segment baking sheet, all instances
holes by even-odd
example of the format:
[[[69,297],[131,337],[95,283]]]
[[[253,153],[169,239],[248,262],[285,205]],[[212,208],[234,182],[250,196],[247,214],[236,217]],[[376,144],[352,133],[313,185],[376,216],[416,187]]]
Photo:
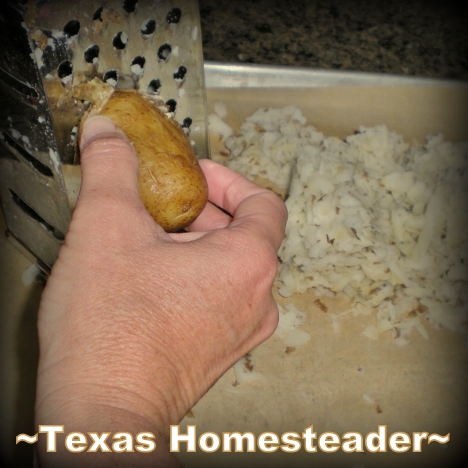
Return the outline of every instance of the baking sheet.
[[[374,73],[354,71],[271,65],[263,65],[248,63],[227,63],[207,61],[204,65],[206,88],[231,88],[235,87],[248,88],[301,88],[351,86],[387,86],[438,87],[458,87],[468,86],[466,81],[422,77],[381,73]]]
[[[468,379],[468,352],[465,334],[429,329],[429,341],[413,331],[410,344],[398,348],[389,334],[382,334],[378,341],[372,341],[361,334],[362,330],[373,321],[373,317],[344,317],[340,324],[340,333],[334,333],[328,314],[348,309],[345,301],[321,299],[329,309],[325,313],[314,304],[315,297],[309,292],[291,299],[297,308],[306,313],[306,324],[300,328],[311,335],[310,341],[291,352],[280,338],[275,335],[252,352],[251,360],[257,377],[236,386],[234,371],[230,369],[185,418],[182,426],[195,425],[198,436],[205,432],[252,432],[258,436],[266,430],[280,434],[291,431],[301,434],[311,424],[318,433],[332,431],[340,435],[351,430],[365,434],[377,430],[378,425],[387,425],[387,436],[396,431],[450,434],[452,440],[446,445],[424,443],[422,453],[362,453],[346,454],[341,451],[331,454],[298,452],[290,455],[279,450],[271,455],[258,450],[254,453],[205,453],[198,449],[194,454],[182,449],[178,456],[186,467],[277,466],[378,467],[451,466],[464,455],[468,425],[467,411]],[[213,112],[213,103],[220,101],[227,105],[228,115],[225,120],[237,130],[246,117],[262,106],[281,106],[292,104],[299,106],[310,123],[326,134],[344,138],[362,125],[386,124],[410,141],[441,132],[450,140],[468,140],[468,94],[466,86],[454,86],[445,84],[437,87],[403,86],[366,87],[352,86],[287,89],[283,88],[259,89],[228,88],[208,89],[209,113]],[[220,148],[217,136],[212,135],[212,156]],[[277,297],[280,304],[292,301]],[[371,396],[372,403],[365,400],[363,394]]]

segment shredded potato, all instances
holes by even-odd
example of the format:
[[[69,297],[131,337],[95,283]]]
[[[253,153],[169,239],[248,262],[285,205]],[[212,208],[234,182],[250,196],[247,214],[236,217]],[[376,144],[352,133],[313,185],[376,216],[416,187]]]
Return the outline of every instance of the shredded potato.
[[[343,141],[335,137],[327,137],[308,124],[300,110],[292,105],[281,109],[260,109],[244,122],[237,136],[223,128],[225,146],[231,153],[221,161],[253,180],[259,176],[288,191],[286,203],[289,213],[286,235],[279,254],[281,260],[279,293],[286,298],[313,288],[316,295],[332,297],[343,294],[352,306],[344,314],[375,314],[376,323],[362,331],[365,336],[375,340],[383,333],[392,333],[397,345],[408,344],[408,334],[415,330],[428,339],[424,322],[456,331],[467,331],[464,327],[468,319],[468,238],[468,143],[450,143],[442,135],[428,136],[424,144],[409,144],[385,126],[363,127]]]

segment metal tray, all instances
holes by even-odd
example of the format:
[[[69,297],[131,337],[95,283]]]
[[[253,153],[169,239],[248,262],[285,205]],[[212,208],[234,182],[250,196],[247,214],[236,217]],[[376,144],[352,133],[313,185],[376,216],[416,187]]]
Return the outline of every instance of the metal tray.
[[[204,66],[206,88],[303,88],[349,86],[397,86],[452,87],[468,87],[468,81],[441,79],[435,79],[422,77],[350,71],[319,69],[299,67],[247,64],[212,62],[206,61]]]
[[[311,424],[317,432],[333,431],[340,435],[348,431],[359,431],[364,435],[377,429],[377,425],[387,425],[388,435],[395,431],[427,431],[452,436],[449,444],[424,446],[422,453],[395,454],[390,451],[374,455],[366,453],[347,454],[340,451],[333,454],[299,452],[289,455],[279,450],[273,455],[260,453],[224,453],[220,450],[214,453],[187,453],[184,447],[178,455],[185,467],[287,466],[378,467],[440,466],[462,454],[467,427],[465,395],[468,391],[466,337],[462,334],[428,327],[429,341],[415,335],[408,347],[396,347],[392,338],[383,336],[376,342],[361,336],[362,329],[373,322],[373,317],[348,318],[341,323],[341,333],[334,333],[328,315],[346,310],[345,301],[329,300],[327,314],[314,305],[315,296],[310,291],[292,298],[296,307],[306,314],[306,322],[301,328],[312,336],[310,341],[289,353],[283,341],[275,335],[251,352],[251,360],[258,378],[237,385],[233,370],[228,370],[184,419],[181,432],[186,433],[186,425],[196,425],[197,437],[204,432],[253,432],[257,437],[266,430],[279,434],[289,431],[300,433]],[[308,122],[329,136],[346,137],[361,125],[385,125],[403,135],[407,141],[424,140],[426,135],[442,132],[448,140],[468,140],[468,83],[458,81],[350,72],[242,64],[205,63],[205,74],[207,89],[208,113],[212,112],[217,101],[223,102],[227,109],[226,122],[235,129],[252,113],[260,107],[279,107],[293,104],[300,107]],[[374,403],[367,402],[363,395],[371,395]],[[216,136],[211,133],[212,155]],[[286,302],[277,296],[278,303]]]
[[[331,334],[326,314],[312,312],[308,318],[306,330],[314,337],[309,346],[287,356],[279,339],[274,336],[255,351],[259,369],[266,378],[233,387],[233,373],[230,369],[193,410],[192,417],[185,418],[183,424],[196,424],[198,436],[204,431],[253,431],[258,436],[263,430],[301,432],[307,425],[316,424],[316,431],[334,430],[340,434],[346,431],[375,431],[378,424],[388,424],[389,428],[451,433],[453,440],[445,446],[430,445],[420,454],[348,454],[327,455],[300,453],[296,454],[228,453],[205,454],[199,449],[194,454],[186,453],[183,445],[180,457],[187,467],[200,466],[312,466],[338,467],[448,466],[453,443],[458,448],[466,446],[467,353],[463,336],[445,331],[430,331],[431,340],[396,350],[392,343],[381,343],[377,349],[364,340],[356,350],[348,336],[360,332],[358,324],[350,322],[346,337]],[[362,117],[375,118],[407,127],[410,137],[416,131],[423,135],[429,128],[426,122],[436,116],[431,125],[437,130],[447,118],[459,127],[449,138],[467,137],[467,82],[326,70],[206,62],[205,73],[209,109],[217,99],[229,100],[234,106],[238,97],[237,118],[241,122],[252,108],[267,101],[276,105],[289,104],[285,99],[293,99],[306,107],[311,121],[318,126],[329,126],[333,133],[346,133],[343,123],[351,127]],[[25,288],[20,281],[21,274],[28,265],[27,260],[2,237],[0,243],[0,276],[2,365],[0,369],[0,410],[3,420],[0,452],[9,460],[27,458],[25,444],[14,446],[14,436],[21,432],[34,433],[33,413],[37,345],[34,327],[41,290],[38,284]],[[391,114],[389,102],[393,96],[403,97],[411,115]],[[370,393],[382,407],[382,414],[362,398],[362,393]],[[362,376],[356,369],[361,365],[366,369]],[[295,368],[292,376],[284,369]],[[296,405],[300,400],[300,416]],[[348,102],[345,111],[343,98]],[[3,218],[0,225],[4,231]]]

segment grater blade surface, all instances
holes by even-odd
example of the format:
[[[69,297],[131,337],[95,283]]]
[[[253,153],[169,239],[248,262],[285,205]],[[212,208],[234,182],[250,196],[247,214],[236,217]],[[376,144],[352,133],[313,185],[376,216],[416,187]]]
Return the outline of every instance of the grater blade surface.
[[[209,157],[201,35],[198,2],[194,0],[111,0],[71,2],[67,0],[30,0],[25,3],[19,0],[2,0],[0,7],[0,100],[0,194],[9,236],[21,250],[47,272],[53,265],[65,235],[80,186],[80,168],[76,150],[78,125],[89,104],[70,97],[72,87],[98,78],[117,88],[130,88],[158,96],[167,104],[174,117],[186,131],[198,157]]]

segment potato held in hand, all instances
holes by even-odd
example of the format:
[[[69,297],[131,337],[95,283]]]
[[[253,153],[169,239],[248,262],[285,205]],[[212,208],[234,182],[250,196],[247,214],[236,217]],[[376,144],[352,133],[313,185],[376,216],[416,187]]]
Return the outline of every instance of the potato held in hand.
[[[206,180],[195,156],[189,141],[177,122],[169,118],[138,92],[133,90],[116,90],[104,104],[94,109],[92,114],[99,114],[109,118],[122,129],[134,146],[139,160],[139,186],[140,196],[145,206],[156,222],[169,232],[177,231],[193,222],[202,211],[207,201],[208,191]]]

